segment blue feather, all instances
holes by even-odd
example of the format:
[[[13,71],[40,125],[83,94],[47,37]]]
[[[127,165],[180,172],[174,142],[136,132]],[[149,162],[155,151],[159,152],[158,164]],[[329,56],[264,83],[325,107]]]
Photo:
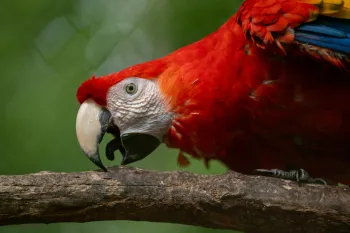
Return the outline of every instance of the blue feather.
[[[311,44],[316,46],[333,50],[333,51],[342,53],[347,55],[350,54],[350,20],[332,18],[328,17],[320,17],[318,20],[308,23],[303,24],[295,29],[295,37],[296,41],[303,43]]]

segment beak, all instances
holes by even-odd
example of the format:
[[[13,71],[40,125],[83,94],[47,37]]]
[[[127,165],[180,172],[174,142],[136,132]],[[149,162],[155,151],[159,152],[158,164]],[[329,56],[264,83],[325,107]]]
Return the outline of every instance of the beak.
[[[123,147],[125,150],[121,164],[122,165],[126,165],[142,159],[149,155],[150,154],[160,145],[160,141],[155,137],[151,135],[145,134],[135,133],[132,133],[128,134],[124,134],[121,136],[121,140]]]
[[[109,111],[95,103],[93,100],[89,99],[82,103],[78,112],[76,122],[76,132],[77,138],[81,148],[90,160],[99,167],[105,171],[107,170],[102,163],[100,158],[99,151],[99,144],[102,140],[104,135],[108,128],[111,117],[111,115]]]
[[[140,133],[125,133],[121,135],[118,127],[112,123],[111,114],[108,110],[95,103],[92,99],[88,99],[81,105],[77,115],[76,124],[76,132],[78,141],[82,150],[92,162],[105,171],[107,170],[101,161],[99,153],[99,145],[102,140],[105,133],[111,133],[115,138],[108,143],[106,147],[106,157],[110,160],[114,160],[114,153],[116,150],[120,150],[122,157],[121,165],[129,164],[144,158],[153,152],[160,144],[160,142],[157,137],[151,135]]]

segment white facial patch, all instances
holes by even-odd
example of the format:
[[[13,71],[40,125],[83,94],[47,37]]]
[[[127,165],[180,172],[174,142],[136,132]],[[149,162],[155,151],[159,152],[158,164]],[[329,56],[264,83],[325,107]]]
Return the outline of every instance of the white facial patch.
[[[124,80],[110,88],[107,94],[107,108],[112,115],[113,123],[119,128],[121,135],[127,133],[142,133],[151,135],[157,137],[162,143],[163,137],[167,132],[172,122],[172,113],[167,110],[168,109],[165,101],[160,91],[156,80],[151,80],[133,77]]]

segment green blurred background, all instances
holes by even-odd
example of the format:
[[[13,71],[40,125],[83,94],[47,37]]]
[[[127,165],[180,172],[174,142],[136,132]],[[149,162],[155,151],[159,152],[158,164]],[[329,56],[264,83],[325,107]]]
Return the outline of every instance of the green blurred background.
[[[46,0],[9,0],[2,2],[0,9],[1,24],[0,50],[1,85],[0,100],[2,108],[0,116],[2,134],[0,143],[1,153],[0,174],[18,174],[38,172],[45,170],[63,172],[91,170],[96,168],[81,152],[75,136],[75,118],[79,106],[75,97],[76,91],[81,82],[93,75],[102,75],[117,71],[130,65],[159,57],[187,44],[194,42],[215,30],[231,16],[241,4],[242,0],[73,0],[52,1]],[[73,233],[77,232],[98,233],[123,232],[127,233],[140,232],[151,233],[164,232],[185,233],[204,232],[215,232],[210,229],[172,224],[119,221],[109,221],[78,224],[68,223],[44,225],[40,224],[0,227],[0,232],[12,233],[19,232],[52,232]],[[180,169],[177,165],[177,151],[160,147],[155,153],[143,160],[132,165],[146,169],[163,170],[173,170]],[[220,164],[212,161],[209,171],[204,168],[204,163],[191,159],[192,164],[187,170],[197,173],[221,173],[227,170]],[[103,154],[103,161],[106,165],[119,164],[120,158],[113,162],[106,161]]]

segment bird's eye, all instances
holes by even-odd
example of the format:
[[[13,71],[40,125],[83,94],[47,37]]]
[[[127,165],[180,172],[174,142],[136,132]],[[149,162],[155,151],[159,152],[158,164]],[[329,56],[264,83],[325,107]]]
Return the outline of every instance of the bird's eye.
[[[131,95],[135,94],[137,91],[137,87],[134,83],[130,83],[126,85],[125,88],[126,92]]]

